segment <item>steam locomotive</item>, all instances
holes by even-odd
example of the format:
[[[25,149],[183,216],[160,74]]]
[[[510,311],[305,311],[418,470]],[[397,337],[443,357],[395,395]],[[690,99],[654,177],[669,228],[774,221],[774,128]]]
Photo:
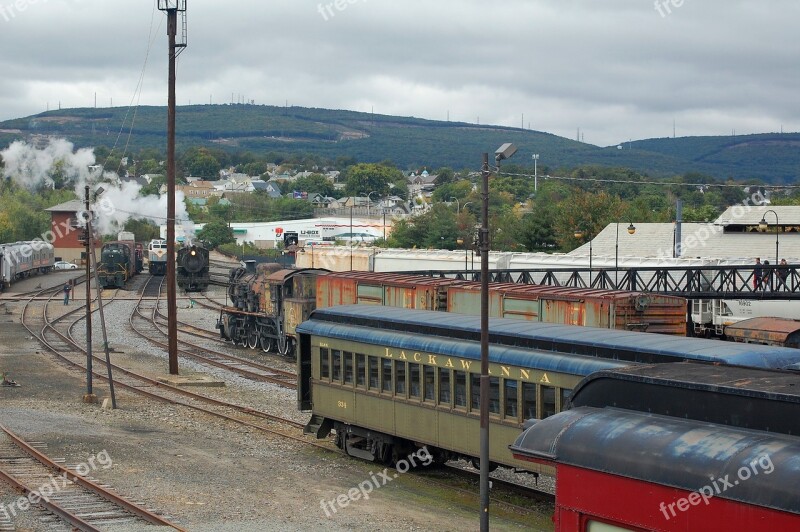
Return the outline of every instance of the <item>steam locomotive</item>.
[[[228,290],[231,306],[223,308],[217,326],[223,338],[254,349],[260,346],[265,353],[274,350],[285,356],[294,357],[296,342],[295,328],[307,319],[316,306],[316,292],[317,276],[328,270],[312,269],[291,270],[282,268],[279,264],[267,263],[255,268],[236,268],[230,271],[230,284]]]
[[[184,247],[178,250],[176,259],[177,283],[180,288],[187,292],[195,292],[204,290],[208,287],[210,275],[209,274],[209,251],[201,244],[196,244]]]

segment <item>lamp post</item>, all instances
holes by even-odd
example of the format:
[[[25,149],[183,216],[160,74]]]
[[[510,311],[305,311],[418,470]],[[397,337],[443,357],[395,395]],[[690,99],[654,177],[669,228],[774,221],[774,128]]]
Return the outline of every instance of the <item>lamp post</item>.
[[[481,350],[480,401],[480,532],[489,532],[489,470],[490,466],[489,455],[489,398],[490,388],[489,365],[489,260],[489,178],[490,174],[488,153],[484,153],[482,169],[482,223],[480,231],[481,271]],[[495,161],[498,169],[502,160],[509,158],[518,150],[512,143],[505,143],[495,151]]]
[[[774,210],[770,209],[765,212],[759,224],[759,229],[762,231],[766,231],[768,227],[768,223],[765,219],[766,213],[771,213],[775,215],[776,221],[776,250],[775,265],[779,265],[779,219],[777,214]]]
[[[451,197],[450,199],[455,201],[457,204],[457,208],[456,213],[458,214],[460,211],[460,205],[459,200],[455,197]]]
[[[371,202],[372,204],[371,198],[371,194],[375,193],[376,194],[380,194],[376,191],[373,191],[368,194],[368,216],[372,215],[371,214]]]
[[[468,250],[467,246],[464,247],[465,251],[465,272],[468,271]],[[465,240],[461,238],[457,238],[457,243],[459,246],[464,245],[465,241]]]
[[[618,268],[619,246],[619,220],[616,223],[616,234],[615,257],[615,289],[619,289],[618,284]],[[635,226],[631,222],[627,230],[630,235],[634,234],[636,230]]]
[[[351,203],[350,210],[350,237],[349,241],[350,251],[350,271],[354,270],[353,269],[353,253],[352,249],[353,241],[353,206]]]
[[[592,240],[590,237],[588,240],[590,248],[589,275],[589,287],[592,288],[592,275],[593,271],[592,264]],[[575,229],[574,235],[576,239],[584,239],[584,237],[588,236],[588,232],[579,229]]]

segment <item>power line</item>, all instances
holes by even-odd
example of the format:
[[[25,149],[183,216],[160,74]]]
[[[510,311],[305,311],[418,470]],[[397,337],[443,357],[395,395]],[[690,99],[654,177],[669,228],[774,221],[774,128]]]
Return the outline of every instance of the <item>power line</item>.
[[[638,181],[584,177],[573,177],[545,175],[538,178],[567,181],[621,184],[653,185],[672,186],[708,187],[731,188],[739,188],[758,187],[768,189],[795,189],[800,188],[800,185],[777,185],[755,184],[706,183],[694,183],[646,180]],[[534,174],[524,174],[501,172],[496,172],[496,175],[515,177],[535,178]]]

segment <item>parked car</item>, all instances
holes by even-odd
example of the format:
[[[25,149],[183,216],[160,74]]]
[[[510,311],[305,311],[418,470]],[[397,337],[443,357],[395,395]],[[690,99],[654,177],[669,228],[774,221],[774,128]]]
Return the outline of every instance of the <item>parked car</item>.
[[[65,261],[58,261],[54,263],[54,269],[59,270],[63,270],[78,269],[78,266],[76,264]]]

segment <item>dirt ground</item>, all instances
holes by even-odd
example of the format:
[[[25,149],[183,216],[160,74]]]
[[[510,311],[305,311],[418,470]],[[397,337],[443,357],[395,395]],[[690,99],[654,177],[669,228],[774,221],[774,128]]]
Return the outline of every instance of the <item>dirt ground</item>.
[[[365,499],[347,496],[352,489],[380,475],[381,467],[224,422],[182,407],[172,407],[118,391],[119,408],[113,411],[80,402],[86,386],[85,376],[60,366],[20,324],[21,304],[0,298],[0,371],[8,372],[22,387],[0,389],[0,422],[30,441],[46,442],[48,455],[65,458],[67,464],[81,464],[105,450],[114,466],[95,469],[91,475],[115,487],[118,492],[166,515],[185,528],[198,531],[327,530],[476,530],[478,526],[478,497],[460,494],[433,484],[411,473],[393,477]],[[238,378],[228,378],[224,389],[202,389],[204,393],[255,406],[283,409],[286,415],[298,416],[292,392],[243,385]],[[550,515],[521,515],[493,506],[492,527],[497,530],[552,530]],[[166,370],[163,354],[152,348],[126,344],[116,358],[124,365],[148,367],[155,373]],[[38,284],[57,286],[73,272],[62,272],[16,284],[13,291],[31,290]],[[18,529],[49,530],[32,514],[17,521]],[[6,487],[0,484],[0,504],[9,504],[17,497]],[[128,328],[128,324],[112,317],[109,330]],[[106,384],[95,383],[95,391],[101,398],[108,395]],[[348,505],[324,503],[338,498]]]

